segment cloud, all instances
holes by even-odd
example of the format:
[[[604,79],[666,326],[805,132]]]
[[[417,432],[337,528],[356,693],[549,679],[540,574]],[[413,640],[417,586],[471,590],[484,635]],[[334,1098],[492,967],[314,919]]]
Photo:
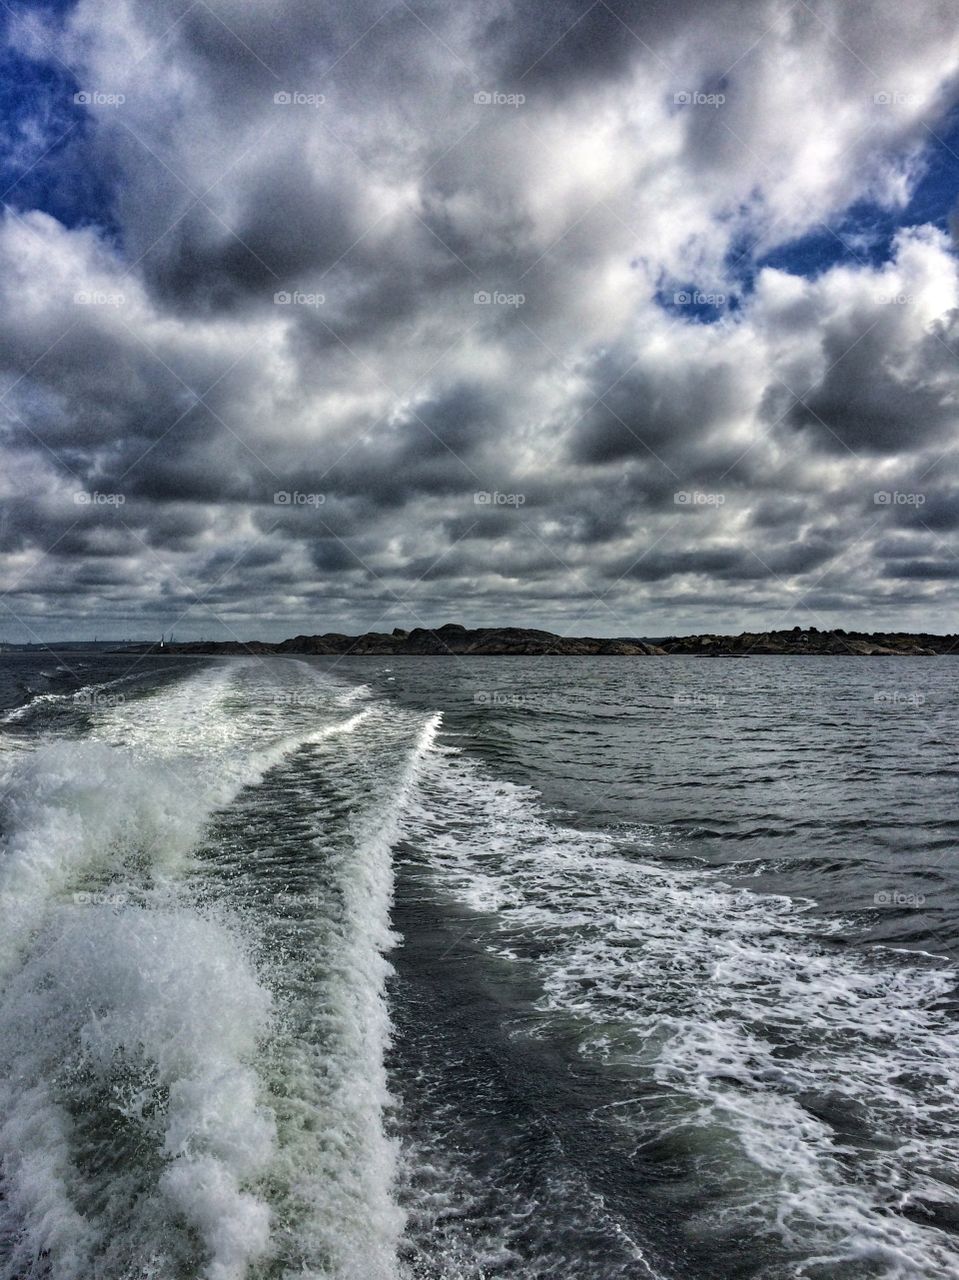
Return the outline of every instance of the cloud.
[[[218,615],[234,630],[269,635],[454,615],[475,623],[513,620],[623,634],[773,623],[780,614],[822,610],[836,621],[902,624],[897,600],[918,626],[945,625],[955,598],[947,541],[956,525],[956,422],[959,289],[948,207],[911,221],[910,200],[929,172],[959,78],[949,3],[791,6],[786,0],[535,5],[493,0],[470,6],[306,3],[201,5],[83,0],[62,12],[8,21],[7,53],[35,87],[4,158],[9,178],[0,236],[0,447],[3,451],[0,589],[9,591],[10,626],[82,630],[109,613],[150,634],[184,610],[178,633],[210,632]],[[800,272],[762,262],[810,234],[835,242],[835,254]]]

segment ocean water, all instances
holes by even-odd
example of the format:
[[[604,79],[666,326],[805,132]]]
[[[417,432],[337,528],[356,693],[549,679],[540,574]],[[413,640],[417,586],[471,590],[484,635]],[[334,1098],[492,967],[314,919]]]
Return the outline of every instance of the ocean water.
[[[959,1042],[956,1031],[959,662],[946,659],[196,659],[69,654],[0,658],[0,1280],[492,1280],[496,1277],[855,1280],[959,1276]]]

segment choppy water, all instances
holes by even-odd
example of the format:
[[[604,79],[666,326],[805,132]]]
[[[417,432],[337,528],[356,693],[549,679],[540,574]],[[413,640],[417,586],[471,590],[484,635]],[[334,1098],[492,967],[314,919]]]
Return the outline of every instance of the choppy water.
[[[10,656],[0,664],[0,1154],[0,1277],[63,1280],[490,1280],[494,1277],[858,1278],[959,1276],[956,797],[959,664],[947,659],[503,659],[193,660],[70,655],[62,659]]]

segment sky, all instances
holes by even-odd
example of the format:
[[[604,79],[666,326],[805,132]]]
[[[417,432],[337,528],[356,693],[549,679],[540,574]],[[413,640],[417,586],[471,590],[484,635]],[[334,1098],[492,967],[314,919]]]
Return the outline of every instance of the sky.
[[[39,0],[2,5],[3,131],[0,153],[0,640],[144,637],[243,639],[443,624],[539,626],[572,635],[658,635],[805,626],[956,632],[959,594],[959,13],[953,0],[327,0]]]

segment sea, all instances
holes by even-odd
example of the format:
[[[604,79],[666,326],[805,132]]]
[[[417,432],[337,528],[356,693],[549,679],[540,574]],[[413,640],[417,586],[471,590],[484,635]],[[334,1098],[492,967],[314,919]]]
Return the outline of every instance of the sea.
[[[208,657],[71,651],[0,656],[0,1280],[787,1280],[918,1280],[959,1276],[959,858],[959,660],[954,658]]]

